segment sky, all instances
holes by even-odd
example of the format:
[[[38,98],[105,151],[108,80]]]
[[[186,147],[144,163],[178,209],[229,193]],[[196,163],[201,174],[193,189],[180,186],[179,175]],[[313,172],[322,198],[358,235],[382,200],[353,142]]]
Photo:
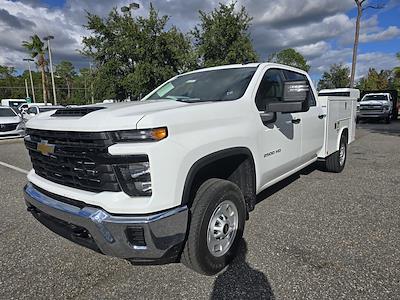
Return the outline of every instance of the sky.
[[[351,61],[354,36],[356,11],[354,0],[236,0],[238,6],[243,5],[253,19],[250,33],[253,44],[262,61],[272,53],[288,47],[294,48],[305,56],[311,66],[310,74],[316,79],[334,63],[340,63],[350,65]],[[28,56],[20,43],[36,33],[41,37],[48,35],[56,36],[52,43],[53,63],[57,64],[62,60],[72,61],[77,68],[88,67],[90,61],[79,54],[78,50],[82,48],[82,37],[89,34],[83,26],[86,22],[86,11],[105,17],[113,7],[119,8],[130,3],[132,1],[100,0],[0,0],[0,64],[15,67],[20,71],[27,67],[22,59]],[[365,75],[370,67],[378,69],[391,69],[400,64],[395,54],[400,51],[400,0],[367,0],[368,4],[384,3],[386,8],[380,10],[368,9],[363,14],[357,70],[357,79]],[[186,33],[198,23],[198,10],[211,11],[221,2],[227,3],[232,1],[220,0],[152,0],[153,5],[162,13],[170,16],[170,22]],[[137,0],[141,7],[134,14],[147,15],[150,1]]]

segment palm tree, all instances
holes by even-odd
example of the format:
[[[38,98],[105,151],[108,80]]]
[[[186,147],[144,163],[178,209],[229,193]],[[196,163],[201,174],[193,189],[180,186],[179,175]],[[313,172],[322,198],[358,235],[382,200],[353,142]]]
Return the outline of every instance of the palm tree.
[[[32,58],[37,58],[37,63],[40,68],[42,77],[43,99],[44,103],[47,104],[47,100],[48,96],[46,85],[46,78],[45,69],[47,62],[45,58],[45,53],[46,49],[43,42],[41,40],[37,34],[34,35],[30,37],[31,41],[24,41],[22,42],[22,46],[27,49],[30,53]]]

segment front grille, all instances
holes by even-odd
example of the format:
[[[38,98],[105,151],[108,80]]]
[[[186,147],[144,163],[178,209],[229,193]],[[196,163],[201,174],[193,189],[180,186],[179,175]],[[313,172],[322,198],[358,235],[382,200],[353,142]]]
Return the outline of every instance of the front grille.
[[[40,176],[53,182],[72,187],[94,192],[109,191],[116,192],[121,191],[114,169],[108,154],[107,148],[114,143],[107,132],[66,132],[42,130],[28,129],[25,144],[29,152],[35,173]]]
[[[368,112],[381,112],[383,111],[383,107],[382,106],[372,105],[362,105],[364,106],[360,106],[360,110]]]
[[[0,132],[4,132],[17,130],[16,129],[19,123],[12,123],[8,124],[0,124]]]

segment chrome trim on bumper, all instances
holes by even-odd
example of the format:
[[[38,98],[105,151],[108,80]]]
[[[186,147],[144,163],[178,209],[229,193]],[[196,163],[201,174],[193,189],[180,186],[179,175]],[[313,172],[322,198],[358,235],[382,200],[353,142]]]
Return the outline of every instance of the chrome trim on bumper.
[[[112,215],[102,209],[88,206],[81,208],[54,199],[40,192],[29,182],[24,189],[24,195],[28,208],[40,215],[41,212],[54,218],[73,225],[85,228],[90,234],[100,251],[107,255],[135,260],[152,261],[164,258],[173,247],[182,244],[185,239],[188,222],[188,210],[187,206],[179,207],[166,211],[144,216],[118,216]],[[125,230],[131,225],[138,225],[143,227],[146,246],[135,246],[130,244],[126,235]]]

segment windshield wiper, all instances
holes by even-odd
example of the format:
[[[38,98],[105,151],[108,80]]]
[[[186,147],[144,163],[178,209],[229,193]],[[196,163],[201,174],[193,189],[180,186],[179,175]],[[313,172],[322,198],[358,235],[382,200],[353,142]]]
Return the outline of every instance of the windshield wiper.
[[[174,101],[176,101],[188,103],[207,102],[217,102],[221,100],[205,99],[193,98],[189,98],[187,99],[178,99]]]

